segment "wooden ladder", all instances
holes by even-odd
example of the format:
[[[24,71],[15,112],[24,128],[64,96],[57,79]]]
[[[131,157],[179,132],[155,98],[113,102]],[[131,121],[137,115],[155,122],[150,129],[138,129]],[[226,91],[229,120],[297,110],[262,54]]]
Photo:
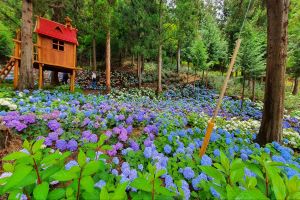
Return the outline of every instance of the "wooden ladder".
[[[13,58],[12,57],[3,69],[1,69],[0,74],[0,83],[2,83],[9,74],[13,67],[14,67],[15,63],[15,59]]]

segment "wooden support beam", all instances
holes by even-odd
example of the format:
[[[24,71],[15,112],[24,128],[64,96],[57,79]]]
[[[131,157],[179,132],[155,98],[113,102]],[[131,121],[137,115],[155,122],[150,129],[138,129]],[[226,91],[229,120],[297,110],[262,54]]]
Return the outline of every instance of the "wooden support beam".
[[[42,89],[43,85],[43,71],[42,64],[39,64],[39,89]]]
[[[73,92],[75,91],[75,72],[77,71],[73,70],[72,71],[70,81],[70,91]]]
[[[14,89],[17,89],[19,80],[19,60],[16,59],[15,61],[14,70],[14,79],[13,83]]]

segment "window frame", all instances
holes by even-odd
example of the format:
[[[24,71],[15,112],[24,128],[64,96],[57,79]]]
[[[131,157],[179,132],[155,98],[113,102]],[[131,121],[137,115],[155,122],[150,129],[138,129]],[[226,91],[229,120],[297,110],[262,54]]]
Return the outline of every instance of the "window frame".
[[[52,49],[62,52],[64,52],[64,41],[63,41],[56,39],[52,39]]]

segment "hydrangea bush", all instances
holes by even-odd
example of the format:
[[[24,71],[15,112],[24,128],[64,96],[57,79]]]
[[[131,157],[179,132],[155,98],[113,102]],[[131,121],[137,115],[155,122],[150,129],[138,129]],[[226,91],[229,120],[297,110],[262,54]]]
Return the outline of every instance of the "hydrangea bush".
[[[244,102],[244,109],[240,109],[240,101],[226,97],[216,121],[216,127],[213,132],[206,154],[201,158],[197,155],[206,131],[207,122],[212,114],[218,96],[214,91],[197,87],[177,85],[158,96],[149,90],[114,91],[111,95],[84,95],[80,93],[72,94],[60,91],[30,91],[17,92],[11,102],[17,105],[16,111],[0,111],[0,118],[3,124],[26,139],[22,150],[3,157],[3,173],[0,177],[0,195],[8,194],[10,199],[137,199],[150,199],[241,199],[298,199],[300,194],[300,160],[298,155],[300,122],[297,116],[284,116],[284,137],[283,144],[274,143],[261,147],[255,141],[262,109],[250,101]]]

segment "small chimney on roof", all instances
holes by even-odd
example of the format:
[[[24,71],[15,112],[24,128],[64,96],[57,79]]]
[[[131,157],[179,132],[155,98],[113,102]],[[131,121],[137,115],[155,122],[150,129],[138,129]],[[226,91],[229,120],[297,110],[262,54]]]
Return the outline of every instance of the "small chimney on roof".
[[[72,20],[67,16],[65,19],[65,24],[68,28],[72,28],[72,23],[71,25]]]

